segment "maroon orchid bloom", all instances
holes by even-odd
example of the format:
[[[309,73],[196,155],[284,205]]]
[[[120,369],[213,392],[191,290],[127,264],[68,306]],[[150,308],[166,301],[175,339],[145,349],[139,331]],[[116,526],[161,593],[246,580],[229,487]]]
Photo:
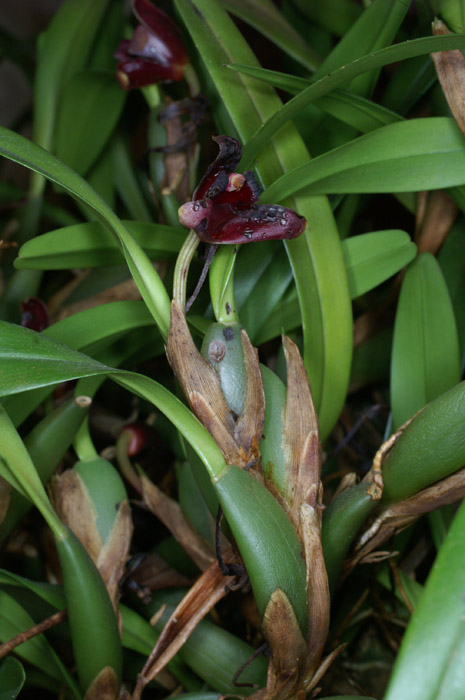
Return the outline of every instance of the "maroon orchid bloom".
[[[43,301],[38,298],[32,297],[21,302],[21,326],[40,332],[49,326],[49,317],[47,308]]]
[[[127,90],[146,86],[154,83],[163,82],[180,81],[183,76],[183,70],[189,59],[180,34],[175,24],[163,11],[159,9],[148,0],[133,0],[133,11],[140,22],[130,40],[123,40],[119,45],[114,55],[120,62],[117,67],[116,76],[122,88]]]
[[[182,224],[195,230],[201,240],[211,244],[235,244],[266,240],[291,239],[302,234],[306,226],[306,220],[291,209],[276,205],[264,205],[256,204],[262,191],[252,172],[248,171],[243,174],[234,172],[241,158],[242,150],[238,141],[234,138],[222,135],[213,139],[219,144],[220,152],[216,159],[210,166],[194,192],[192,201],[181,206],[179,210],[179,219]]]

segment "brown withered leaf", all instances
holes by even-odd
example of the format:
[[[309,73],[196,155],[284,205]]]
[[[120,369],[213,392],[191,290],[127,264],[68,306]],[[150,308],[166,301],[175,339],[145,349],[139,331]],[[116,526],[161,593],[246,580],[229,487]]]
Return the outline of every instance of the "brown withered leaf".
[[[186,587],[190,585],[190,579],[181,574],[171,567],[161,556],[154,552],[146,554],[138,566],[131,573],[130,578],[143,588],[151,590],[158,590],[163,588],[182,587]]]
[[[84,697],[84,700],[117,700],[119,693],[119,683],[115,671],[107,665],[94,680],[89,687]]]
[[[285,495],[290,518],[297,531],[300,526],[300,507],[304,502],[314,506],[321,504],[322,490],[320,479],[321,462],[318,420],[314,409],[309,380],[298,348],[290,339],[284,336],[283,341],[287,370],[287,392],[283,425],[283,442],[288,476]]]
[[[10,495],[12,488],[10,484],[2,477],[0,477],[0,525],[6,517],[10,501]]]
[[[257,350],[253,347],[246,332],[241,329],[241,341],[247,381],[242,411],[236,422],[234,434],[236,442],[246,456],[247,463],[259,464],[260,457],[259,444],[261,439],[265,415],[265,397]]]
[[[96,563],[98,569],[106,585],[111,600],[116,613],[118,614],[119,592],[119,586],[120,582],[123,577],[131,543],[133,528],[131,514],[131,510],[128,501],[124,500],[118,506],[117,512],[110,535],[100,551]]]
[[[74,469],[69,469],[59,476],[54,478],[51,484],[52,495],[55,508],[60,518],[77,536],[95,563],[96,563],[102,548],[102,541],[96,523],[96,512],[83,481],[81,477]]]
[[[418,194],[417,203],[417,211],[415,233],[415,241],[417,245],[419,253],[424,252],[429,252],[435,255],[439,251],[455,220],[458,212],[458,207],[448,195],[442,190],[428,192],[422,192]]]
[[[300,529],[306,565],[306,586],[308,613],[307,646],[307,654],[304,672],[306,682],[313,677],[319,665],[328,634],[330,614],[330,598],[328,580],[321,542],[321,510],[305,503],[300,507]]]
[[[360,561],[366,561],[372,552],[393,536],[407,527],[423,515],[438,508],[455,503],[465,497],[465,467],[455,473],[410,497],[398,503],[377,510],[359,536],[354,546],[352,556],[346,560],[343,573],[344,578]]]
[[[299,677],[306,658],[306,646],[291,604],[285,593],[281,589],[277,589],[272,594],[265,611],[263,619],[263,630],[270,647],[270,663],[268,668],[267,683],[266,688],[259,690],[250,697],[254,700],[283,700],[294,696],[299,687]]]
[[[133,698],[138,698],[146,684],[161,672],[185,642],[198,624],[210,611],[229,591],[228,584],[232,584],[235,577],[223,576],[216,559],[199,578],[172,613],[162,632],[139,677]],[[228,561],[238,561],[237,557],[232,551],[228,551]]]
[[[456,50],[436,52],[431,55],[442,90],[454,117],[461,131],[465,134],[465,58],[460,50]],[[436,18],[433,23],[433,33],[435,36],[448,34],[452,33],[444,22]]]
[[[130,507],[128,501],[123,501],[119,504],[112,530],[106,542],[103,543],[97,527],[96,512],[82,478],[74,469],[69,469],[52,481],[52,491],[54,504],[60,518],[76,535],[82,543],[96,565],[105,583],[115,611],[118,616],[119,590],[119,583],[123,576],[125,567],[129,552],[133,530]]]
[[[215,559],[215,555],[203,538],[195,531],[186,519],[177,501],[170,498],[143,474],[140,478],[141,489],[144,501],[151,512],[159,518],[170,531],[186,552],[202,571],[207,569]]]

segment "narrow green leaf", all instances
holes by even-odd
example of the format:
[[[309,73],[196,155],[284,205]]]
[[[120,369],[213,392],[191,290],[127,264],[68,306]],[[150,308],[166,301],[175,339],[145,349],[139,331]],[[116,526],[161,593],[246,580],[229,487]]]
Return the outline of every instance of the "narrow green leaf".
[[[402,120],[401,116],[359,95],[336,88],[326,95],[317,99],[314,105],[346,124],[355,128],[363,133],[366,133],[382,126]],[[312,83],[308,80],[287,74],[250,66],[235,64],[229,64],[229,68],[238,72],[243,73],[295,95],[299,93]]]
[[[56,155],[82,176],[87,172],[101,153],[118,121],[127,95],[121,88],[111,72],[92,70],[87,70],[77,74],[65,85],[58,110],[56,129]]]
[[[323,3],[310,3],[306,0],[294,0],[296,5],[304,15],[330,32],[342,36],[349,30],[351,26],[357,19],[362,11],[362,8],[353,0],[327,0]]]
[[[18,660],[13,657],[8,657],[3,660],[0,666],[0,700],[15,700],[23,686],[26,678],[26,674],[22,665]]]
[[[222,6],[261,33],[288,55],[309,70],[314,71],[320,61],[314,52],[310,47],[270,0],[220,0]]]
[[[102,222],[119,241],[124,253],[125,259],[144,300],[155,319],[162,335],[166,337],[169,329],[170,303],[166,289],[147,256],[140,248],[118,218],[95,191],[80,176],[59,160],[24,137],[6,129],[0,127],[0,154],[39,173],[67,190],[71,195],[91,208]]]
[[[80,699],[80,694],[74,682],[59,658],[43,634],[36,636],[19,646],[15,651],[20,657],[40,669],[53,678],[66,684],[72,690],[74,698]],[[35,626],[36,622],[15,599],[4,591],[0,590],[0,638],[3,643],[18,634]],[[5,688],[2,684],[0,692]]]
[[[244,147],[242,160],[239,169],[251,168],[255,160],[276,132],[308,104],[336,88],[345,86],[349,80],[370,70],[415,56],[428,54],[433,52],[465,48],[465,35],[444,35],[446,36],[427,37],[404,42],[382,49],[340,68],[333,73],[318,80],[288,102],[262,125]],[[232,62],[249,64],[248,61],[233,60]]]
[[[461,352],[462,366],[465,355],[465,260],[463,253],[465,242],[465,230],[462,218],[452,227],[438,255],[438,261],[445,279],[454,310],[459,338]]]
[[[465,504],[462,505],[453,522],[442,548],[437,557],[427,581],[421,598],[415,610],[402,642],[394,667],[392,676],[384,700],[460,700],[463,696],[464,669],[463,656],[465,645],[465,605],[463,594],[465,587],[465,568],[463,564],[465,556],[465,541],[463,534],[465,523]]]
[[[121,264],[124,260],[121,250],[116,241],[102,223],[96,221],[83,223],[54,230],[32,239],[22,246],[14,266],[19,269],[61,269],[102,267]],[[122,223],[151,260],[168,259],[178,252],[185,238],[185,232],[173,227],[145,222],[123,221]]]
[[[46,149],[51,149],[54,131],[56,112],[62,88],[72,76],[84,66],[109,0],[67,0],[62,5],[39,42],[39,58],[35,81],[34,124],[34,140]]]
[[[380,284],[400,270],[416,256],[416,245],[412,243],[410,237],[406,232],[399,230],[387,230],[363,234],[346,239],[341,243],[348,272],[349,286],[351,298],[356,298]]]
[[[326,193],[399,192],[437,189],[447,186],[462,185],[465,181],[465,149],[463,137],[454,120],[447,117],[438,117],[404,121],[386,126],[356,139],[347,144],[322,155],[279,178],[263,195],[263,201],[280,201],[302,189],[315,194]]]
[[[127,147],[122,137],[117,134],[112,140],[111,147],[113,166],[113,174],[115,187],[129,214],[135,220],[151,222],[153,218],[142,193],[140,185],[132,162],[129,155]]]
[[[455,319],[448,291],[436,259],[430,253],[422,253],[409,267],[403,281],[396,317],[394,335],[391,374],[391,401],[393,416],[393,425],[396,429],[427,403],[459,382],[460,378],[460,369],[458,339]]]
[[[370,54],[391,44],[407,12],[409,3],[402,0],[374,0],[364,11],[322,63],[315,74],[315,78],[319,78],[330,73],[365,55]],[[378,78],[379,69],[360,76],[349,83],[351,91],[366,96],[371,94]]]
[[[209,271],[209,278],[210,294],[214,313],[217,320],[222,323],[237,322],[236,307],[233,282],[237,248],[233,246],[221,246],[219,250],[216,252]]]

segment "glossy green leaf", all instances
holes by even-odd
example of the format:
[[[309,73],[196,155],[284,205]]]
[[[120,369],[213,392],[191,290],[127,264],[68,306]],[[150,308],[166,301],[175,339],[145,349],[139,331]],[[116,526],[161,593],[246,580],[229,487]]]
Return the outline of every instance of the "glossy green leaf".
[[[453,226],[446,239],[438,255],[438,261],[442,271],[450,296],[455,315],[462,359],[461,364],[463,365],[465,354],[465,258],[463,254],[465,247],[465,230],[462,218]]]
[[[117,620],[103,579],[83,545],[70,529],[63,537],[57,537],[55,541],[63,578],[63,587],[66,598],[73,648],[80,684],[85,692],[104,667],[109,667],[114,671],[117,681],[121,682],[122,652]]]
[[[253,343],[256,337],[267,330],[269,316],[274,310],[292,281],[292,271],[288,259],[282,253],[281,248],[275,245],[272,249],[274,254],[269,263],[248,293],[246,298],[240,309],[240,319]],[[296,296],[296,302],[298,307],[298,300]]]
[[[320,61],[310,47],[270,0],[221,0],[221,4],[230,12],[253,27],[286,53],[292,58],[312,72]]]
[[[21,658],[37,667],[56,680],[66,683],[73,692],[73,696],[79,700],[81,696],[74,682],[57,655],[43,634],[34,637],[17,647],[14,652]],[[9,594],[0,589],[0,638],[2,642],[6,642],[17,634],[34,626],[36,622],[22,606]]]
[[[22,665],[16,658],[10,656],[4,659],[0,665],[0,700],[15,700],[23,686],[26,678],[26,674]]]
[[[84,175],[94,163],[103,150],[118,121],[125,102],[126,94],[119,85],[112,72],[89,70],[76,74],[64,87],[58,111],[56,129],[56,155],[78,173]]]
[[[308,219],[309,227],[300,238],[285,243],[298,291],[304,334],[304,360],[309,373],[323,437],[332,429],[345,399],[351,357],[352,333],[351,310],[346,276],[339,238],[327,199],[314,197],[299,197],[287,203]],[[229,123],[233,123],[233,132],[244,142],[252,136],[253,131],[280,109],[281,103],[272,89],[257,83],[246,76],[236,75],[226,67],[230,62],[257,66],[255,57],[234,25],[214,0],[197,0],[193,3],[182,0],[176,0],[176,5],[187,28],[200,52],[203,63],[217,91],[213,101],[222,120],[226,109]],[[263,185],[268,185],[284,172],[308,160],[308,154],[302,140],[291,123],[274,138],[267,141],[267,149],[255,153],[248,166],[254,166]]]
[[[460,368],[458,338],[454,314],[447,288],[438,264],[434,257],[428,253],[422,253],[410,266],[403,281],[396,317],[394,335],[391,374],[391,403],[393,415],[393,425],[396,429],[427,403],[460,381]]]
[[[465,524],[465,505],[462,505],[455,518],[442,548],[437,557],[426,583],[423,594],[415,610],[402,642],[393,670],[392,676],[384,700],[460,700],[463,696],[464,671],[463,656],[465,648],[465,605],[463,594],[465,587],[465,568],[463,564],[465,556],[465,542],[463,535]]]
[[[245,169],[251,167],[258,155],[277,131],[307,105],[336,88],[344,87],[349,80],[370,70],[404,59],[437,51],[465,48],[465,35],[447,35],[445,36],[427,37],[404,42],[382,49],[342,67],[312,84],[291,100],[265,122],[257,131],[244,147],[242,160],[238,168]],[[235,60],[230,62],[249,64],[248,61]]]
[[[116,134],[111,143],[111,150],[113,166],[113,174],[115,187],[131,218],[135,220],[151,222],[153,218],[142,193],[140,185],[132,162],[128,151],[128,147],[120,136]]]
[[[101,267],[120,264],[125,261],[117,243],[106,228],[99,222],[87,222],[58,229],[34,238],[21,247],[18,257],[15,261],[15,267],[19,269],[59,269]],[[184,231],[167,226],[145,222],[123,221],[124,225],[151,260],[167,259],[178,252],[185,238]]]
[[[409,3],[402,0],[373,0],[326,58],[316,72],[315,78],[319,78],[330,73],[365,55],[370,54],[391,44],[407,12]],[[379,69],[358,77],[349,83],[351,91],[363,95],[368,96],[372,93],[378,77]]]
[[[234,269],[236,258],[236,247],[232,246],[220,246],[220,249],[216,252],[209,271],[209,278],[210,294],[215,317],[220,323],[236,322],[237,320],[233,281],[234,275]]]
[[[361,96],[337,88],[314,102],[315,106],[335,117],[344,123],[355,128],[363,133],[366,133],[382,126],[402,120],[399,115]],[[293,94],[298,94],[310,84],[308,80],[291,75],[255,67],[232,64],[228,68],[250,76]]]
[[[34,140],[48,150],[52,145],[57,107],[62,88],[85,64],[100,23],[110,0],[67,0],[62,5],[39,42],[39,58],[35,81],[34,124]]]
[[[384,487],[381,505],[388,505],[405,499],[432,484],[448,476],[464,466],[465,462],[465,434],[463,428],[465,420],[465,382],[462,381],[451,389],[430,402],[414,419],[403,432],[389,453],[383,465],[383,477]]]
[[[360,15],[362,8],[353,0],[327,0],[323,3],[310,3],[306,0],[294,0],[295,4],[306,16],[332,33],[343,35],[347,32]]]
[[[304,189],[312,194],[331,193],[393,192],[428,190],[464,184],[465,152],[463,137],[454,120],[446,117],[438,117],[398,122],[382,127],[318,157],[278,178],[262,197],[263,202],[279,201]]]
[[[4,396],[33,388],[57,383],[71,379],[98,374],[105,370],[105,366],[89,357],[35,332],[16,325],[0,322],[0,362],[2,366],[0,378],[0,395]]]
[[[387,230],[363,234],[346,239],[341,243],[348,273],[350,294],[353,299],[376,287],[408,264],[416,256],[416,245],[411,241],[410,237],[406,232],[399,230]]]
[[[170,307],[169,297],[163,284],[148,258],[140,248],[118,218],[105,203],[79,175],[46,151],[14,132],[0,128],[0,154],[39,173],[64,188],[74,197],[94,210],[95,214],[119,241],[124,253],[125,259],[144,300],[155,319],[162,335],[166,337],[169,329]]]

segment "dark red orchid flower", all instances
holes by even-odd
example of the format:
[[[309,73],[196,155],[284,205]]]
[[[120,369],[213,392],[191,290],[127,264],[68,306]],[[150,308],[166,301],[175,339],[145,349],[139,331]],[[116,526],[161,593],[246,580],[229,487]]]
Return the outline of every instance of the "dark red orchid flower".
[[[21,302],[21,326],[40,332],[49,326],[49,317],[47,308],[43,301],[38,298],[32,297]]]
[[[210,166],[194,192],[192,201],[181,206],[179,210],[179,219],[182,224],[195,230],[201,240],[211,244],[235,244],[266,240],[291,239],[302,234],[306,226],[306,220],[291,209],[276,205],[264,205],[256,204],[262,191],[251,170],[243,174],[234,172],[241,158],[242,150],[238,140],[222,135],[213,139],[219,144],[220,152],[216,159]]]
[[[121,87],[127,90],[146,86],[154,83],[163,82],[180,81],[183,76],[183,70],[189,59],[180,34],[175,24],[167,15],[148,0],[133,0],[133,11],[140,22],[130,40],[123,40],[119,45],[114,55],[120,62],[117,67],[116,75]]]

